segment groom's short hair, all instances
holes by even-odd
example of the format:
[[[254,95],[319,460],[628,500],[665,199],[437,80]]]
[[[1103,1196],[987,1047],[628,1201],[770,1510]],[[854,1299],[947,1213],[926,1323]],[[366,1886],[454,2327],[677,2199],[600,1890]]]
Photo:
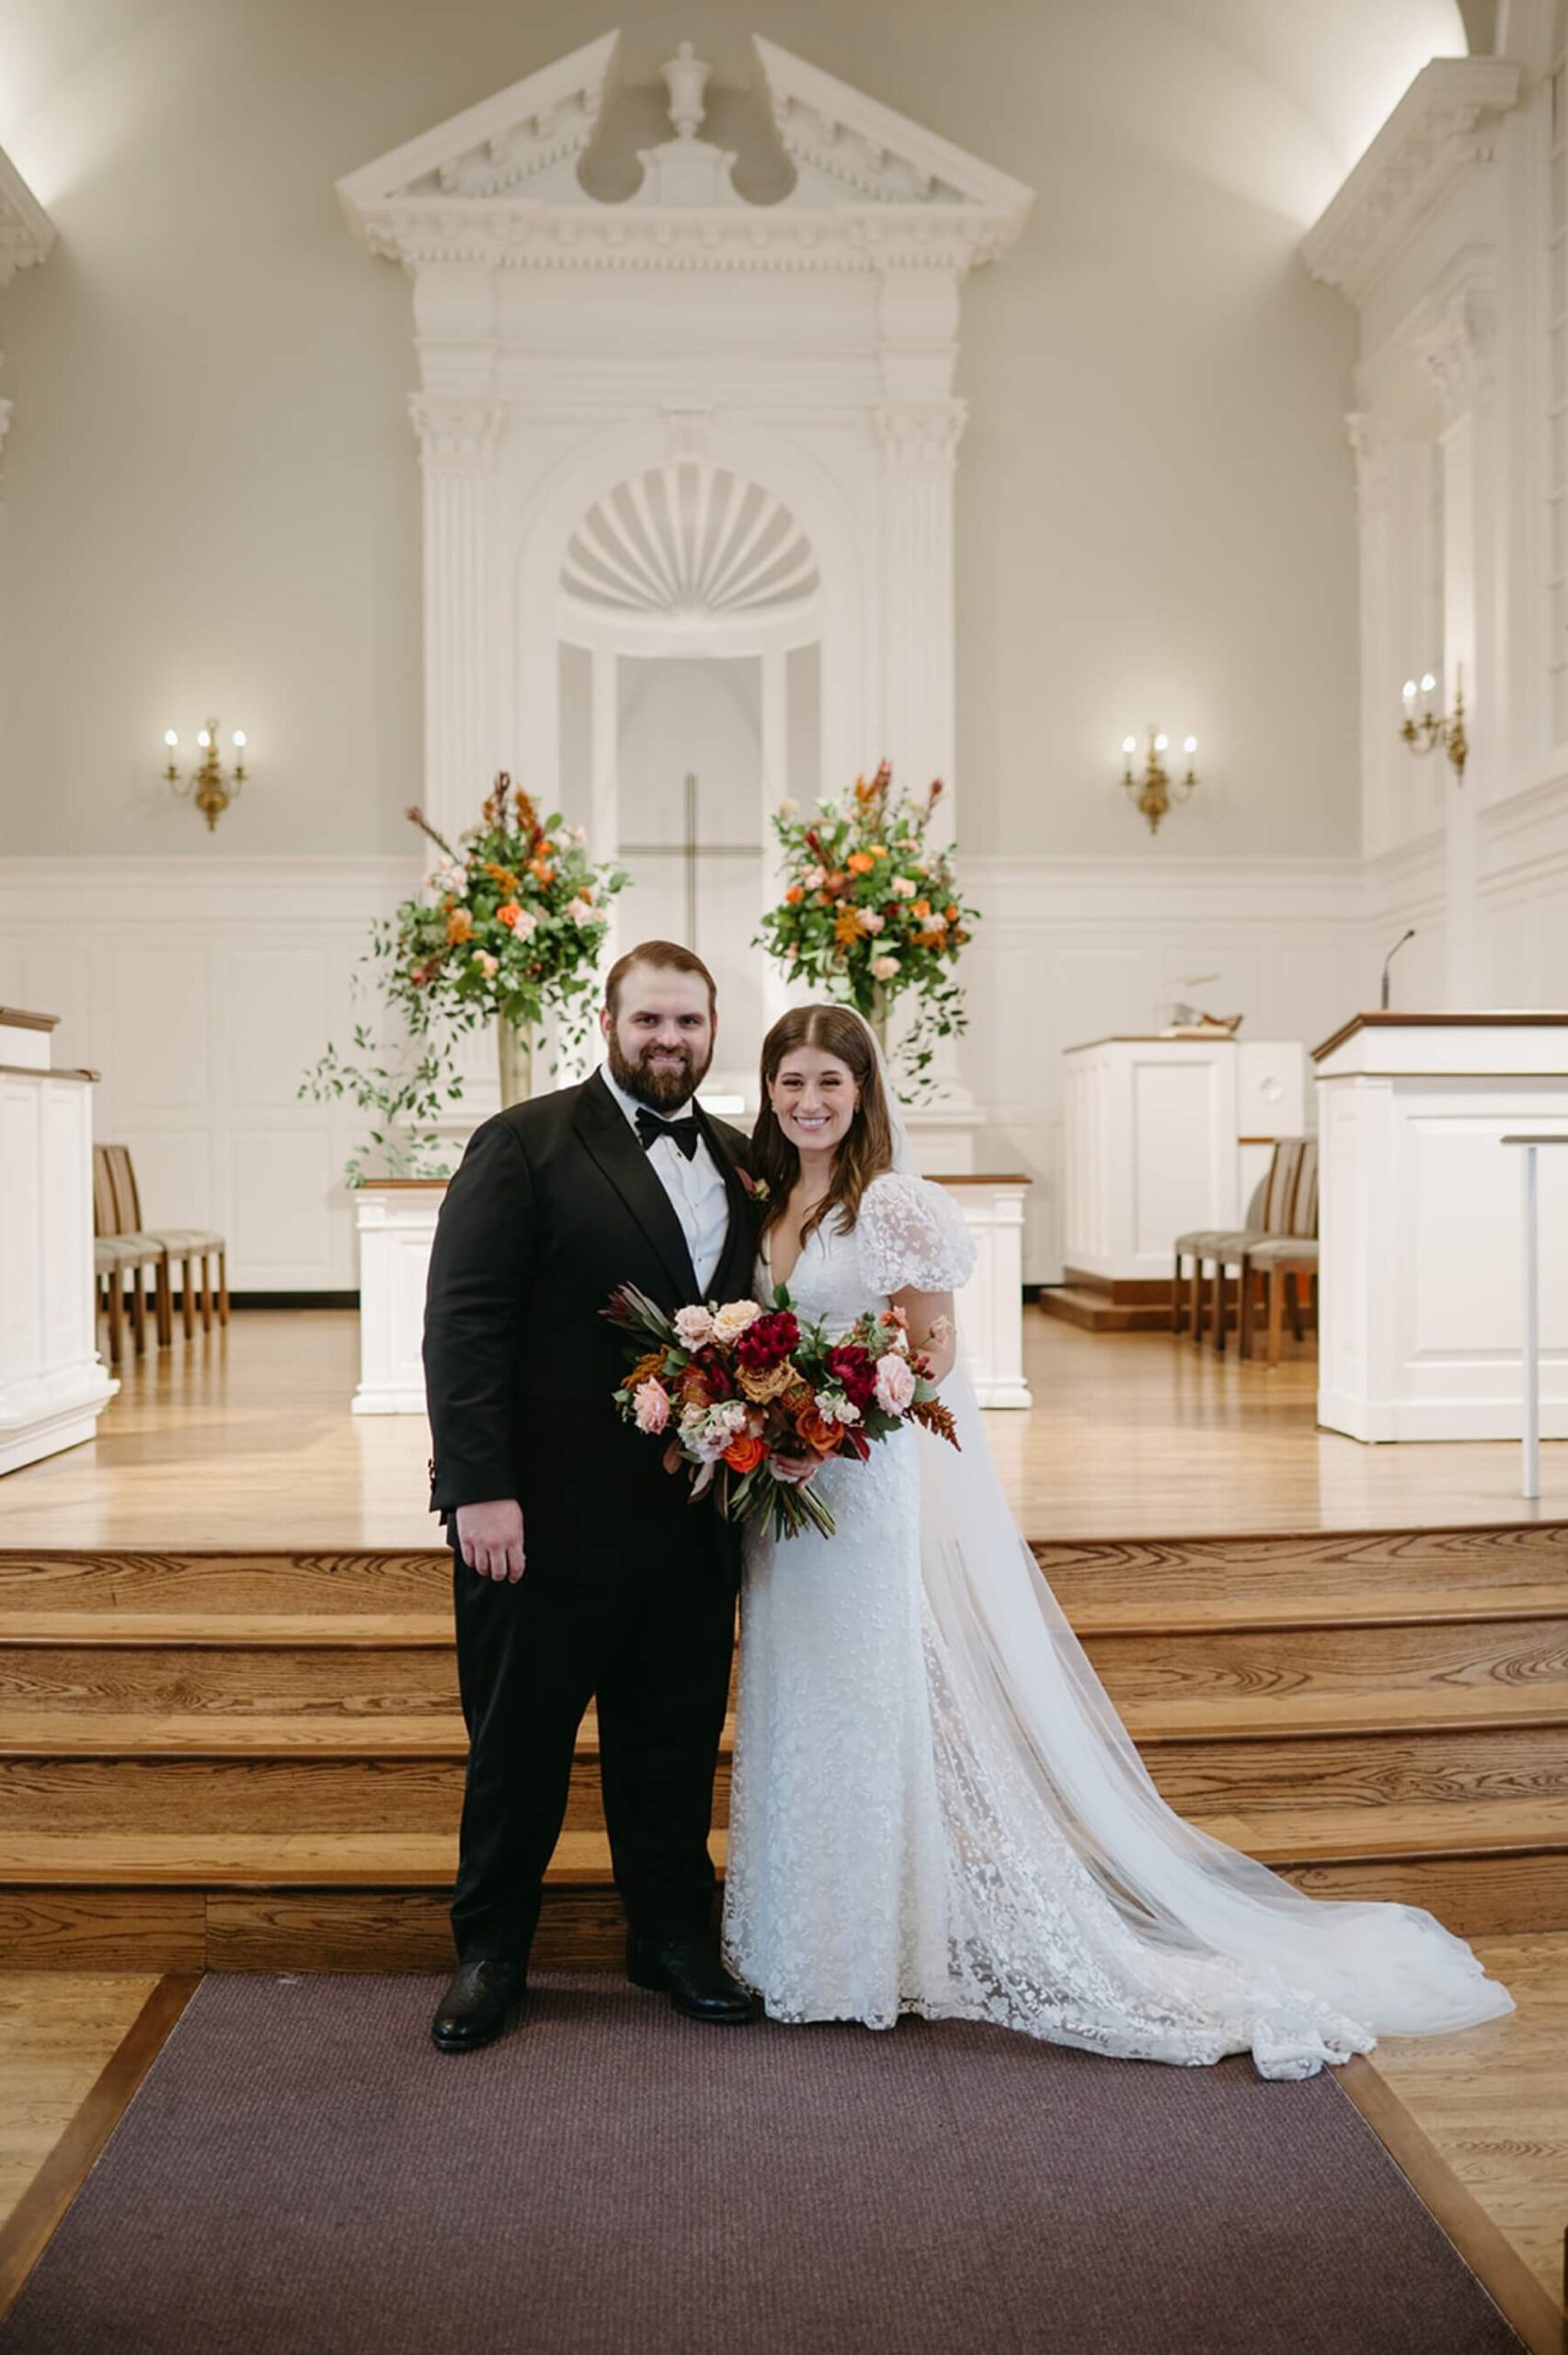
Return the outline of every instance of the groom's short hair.
[[[711,1021],[716,1017],[716,988],[711,972],[700,957],[681,945],[663,940],[652,940],[639,944],[621,957],[611,969],[605,983],[605,1003],[612,1018],[617,1015],[620,988],[630,971],[637,965],[699,976],[706,986]]]

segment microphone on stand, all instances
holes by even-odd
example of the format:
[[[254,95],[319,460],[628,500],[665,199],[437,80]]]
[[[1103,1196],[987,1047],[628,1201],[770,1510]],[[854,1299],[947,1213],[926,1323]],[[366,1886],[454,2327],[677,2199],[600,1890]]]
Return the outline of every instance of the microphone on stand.
[[[1380,994],[1380,1008],[1387,1011],[1390,1007],[1390,966],[1393,957],[1403,945],[1415,936],[1415,928],[1411,927],[1393,944],[1383,962]]]

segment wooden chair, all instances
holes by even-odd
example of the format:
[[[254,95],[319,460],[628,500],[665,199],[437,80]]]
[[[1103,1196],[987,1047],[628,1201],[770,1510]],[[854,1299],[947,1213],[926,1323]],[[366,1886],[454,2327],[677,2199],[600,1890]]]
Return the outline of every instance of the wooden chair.
[[[193,1271],[199,1261],[201,1274],[199,1296],[203,1331],[212,1330],[213,1305],[212,1259],[217,1261],[217,1311],[219,1323],[225,1326],[229,1320],[225,1239],[214,1230],[143,1230],[138,1189],[129,1149],[122,1145],[105,1146],[116,1203],[128,1227],[146,1234],[163,1249],[166,1280],[176,1260],[180,1261],[182,1328],[187,1340],[194,1338],[197,1292]]]
[[[1192,1259],[1190,1284],[1190,1327],[1195,1345],[1201,1342],[1203,1325],[1203,1278],[1205,1267],[1212,1265],[1211,1321],[1216,1349],[1222,1353],[1226,1344],[1225,1274],[1233,1266],[1241,1275],[1245,1256],[1253,1244],[1289,1231],[1289,1213],[1294,1201],[1305,1140],[1296,1139],[1276,1142],[1267,1174],[1249,1206],[1247,1225],[1238,1230],[1194,1230],[1176,1238],[1173,1330],[1185,1329],[1181,1298],[1184,1259]]]
[[[110,1365],[119,1365],[123,1354],[124,1287],[127,1275],[132,1279],[131,1305],[135,1353],[144,1354],[146,1327],[146,1277],[150,1271],[154,1281],[156,1337],[160,1347],[168,1346],[173,1337],[167,1257],[158,1240],[121,1222],[120,1203],[114,1186],[107,1147],[94,1145],[95,1289],[107,1288]]]
[[[1250,1357],[1253,1350],[1253,1296],[1256,1276],[1265,1279],[1267,1297],[1267,1363],[1271,1369],[1279,1363],[1283,1315],[1288,1307],[1294,1338],[1299,1341],[1302,1335],[1299,1285],[1316,1285],[1318,1265],[1319,1161],[1316,1140],[1308,1140],[1300,1167],[1288,1235],[1270,1237],[1250,1248],[1242,1269],[1241,1353]]]

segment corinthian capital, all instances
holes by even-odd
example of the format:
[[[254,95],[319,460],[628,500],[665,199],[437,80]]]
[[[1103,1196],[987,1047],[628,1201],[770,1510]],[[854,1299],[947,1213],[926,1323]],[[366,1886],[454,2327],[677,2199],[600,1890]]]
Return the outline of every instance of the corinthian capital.
[[[1390,502],[1393,448],[1398,436],[1391,421],[1367,410],[1353,410],[1346,413],[1345,425],[1355,459],[1358,510],[1363,519],[1386,511]]]
[[[888,464],[901,470],[943,472],[952,470],[967,415],[967,404],[959,398],[938,401],[881,406],[875,412],[876,429]]]
[[[426,467],[451,473],[487,474],[492,466],[504,417],[503,406],[497,401],[443,395],[416,394],[409,396],[409,412],[420,442],[421,459]]]
[[[1495,326],[1495,306],[1490,288],[1474,284],[1457,293],[1422,347],[1421,358],[1436,392],[1445,424],[1451,424],[1481,405],[1493,391]]]

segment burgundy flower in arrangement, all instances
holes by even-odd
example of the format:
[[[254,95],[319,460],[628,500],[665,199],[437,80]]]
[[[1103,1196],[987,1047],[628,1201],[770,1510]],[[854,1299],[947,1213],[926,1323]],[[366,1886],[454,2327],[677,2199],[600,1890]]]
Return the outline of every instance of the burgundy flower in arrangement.
[[[692,1368],[701,1373],[704,1385],[710,1398],[716,1400],[728,1399],[734,1396],[734,1382],[724,1350],[710,1343],[693,1353],[691,1361]]]
[[[738,1361],[750,1373],[767,1373],[791,1356],[800,1342],[799,1326],[794,1314],[786,1310],[761,1315],[741,1334],[735,1347]]]
[[[876,1401],[876,1373],[874,1361],[864,1348],[853,1343],[832,1347],[828,1352],[828,1364],[831,1373],[852,1403],[864,1412]]]

